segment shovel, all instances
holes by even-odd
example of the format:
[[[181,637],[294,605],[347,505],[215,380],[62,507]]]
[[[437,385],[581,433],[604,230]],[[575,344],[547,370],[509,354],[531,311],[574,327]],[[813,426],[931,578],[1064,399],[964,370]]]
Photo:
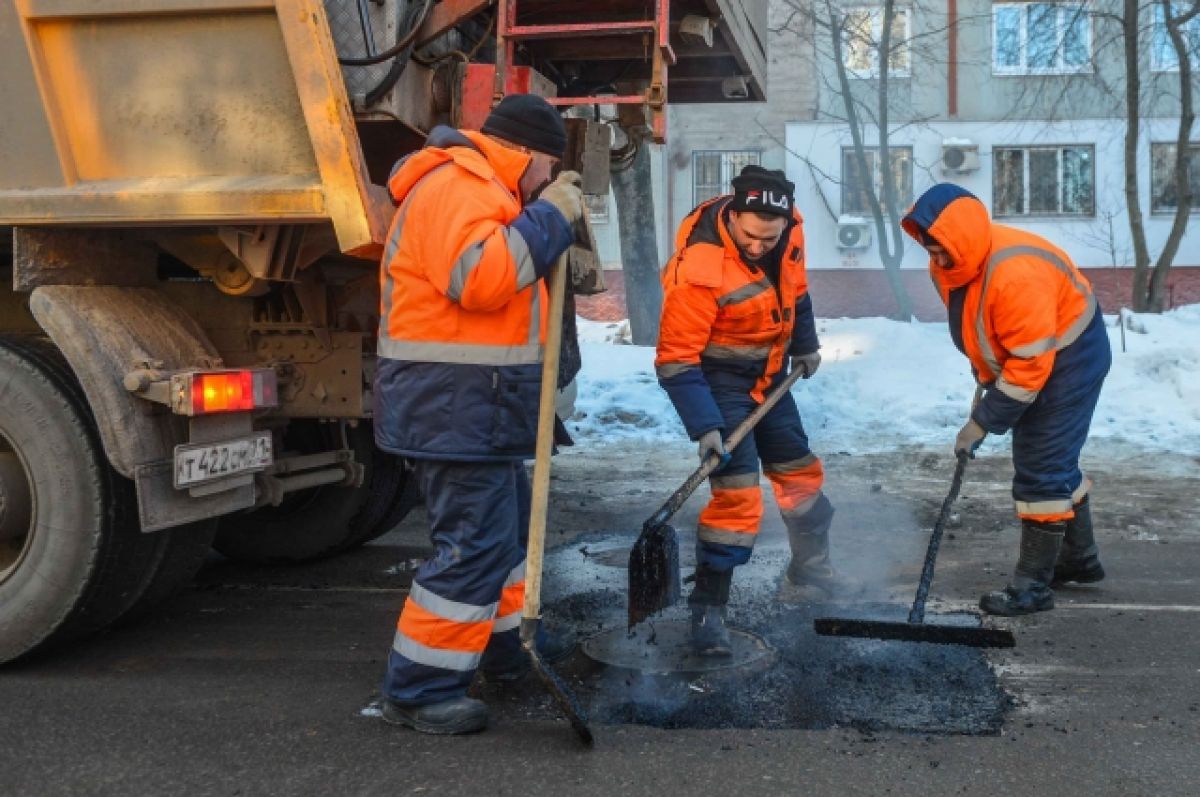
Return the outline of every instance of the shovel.
[[[1010,648],[1015,646],[1015,639],[1011,631],[983,627],[951,626],[925,623],[925,605],[933,578],[935,562],[944,528],[949,516],[951,507],[961,488],[968,457],[966,451],[960,451],[950,490],[943,503],[928,544],[925,560],[916,595],[907,622],[842,618],[818,618],[814,620],[814,629],[818,635],[961,645],[984,648]]]
[[[628,628],[676,603],[681,595],[678,534],[667,522],[701,483],[722,464],[722,457],[713,453],[702,464],[667,501],[664,505],[643,523],[642,532],[632,548],[628,564]],[[755,426],[791,388],[804,372],[798,369],[792,371],[738,427],[724,440],[725,451],[732,452]]]
[[[585,713],[559,677],[543,660],[536,647],[536,637],[541,615],[540,597],[555,413],[555,400],[561,344],[565,284],[567,276],[567,254],[563,253],[551,273],[549,285],[550,301],[546,347],[542,373],[528,540],[526,556],[526,583],[520,631],[522,647],[530,658],[534,670],[585,745],[590,746],[595,742]]]

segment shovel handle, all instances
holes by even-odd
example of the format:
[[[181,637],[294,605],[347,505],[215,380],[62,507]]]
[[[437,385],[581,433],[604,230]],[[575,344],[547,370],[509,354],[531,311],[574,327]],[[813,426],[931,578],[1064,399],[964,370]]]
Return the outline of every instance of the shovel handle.
[[[562,322],[568,253],[564,252],[548,275],[548,290],[550,295],[547,334],[542,372],[528,539],[526,558],[526,580],[521,629],[522,640],[531,639],[540,617],[540,595],[548,504],[555,407],[562,334]]]
[[[663,525],[673,516],[687,499],[707,477],[721,465],[721,456],[712,453],[688,478],[684,483],[643,525],[644,531]],[[803,374],[802,370],[793,370],[734,430],[724,441],[726,451],[732,452],[759,422],[790,389]]]

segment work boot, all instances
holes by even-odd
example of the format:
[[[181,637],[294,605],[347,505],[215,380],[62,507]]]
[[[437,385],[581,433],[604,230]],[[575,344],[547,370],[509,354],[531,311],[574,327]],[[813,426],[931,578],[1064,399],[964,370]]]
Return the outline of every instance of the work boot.
[[[488,721],[488,711],[486,705],[478,700],[464,696],[440,702],[417,706],[405,706],[385,698],[382,708],[382,717],[389,723],[411,728],[419,732],[437,735],[455,735],[476,732],[486,728]]]
[[[777,597],[780,602],[791,604],[828,601],[833,598],[861,591],[861,584],[838,573],[832,565],[829,554],[829,532],[834,514],[834,506],[822,493],[812,508],[801,516],[784,516],[792,557],[781,581]]]
[[[1086,494],[1082,501],[1074,506],[1075,516],[1066,522],[1066,528],[1063,543],[1054,572],[1052,587],[1069,582],[1084,584],[1096,583],[1104,579],[1105,572],[1099,558],[1098,547],[1095,541],[1089,500]]]
[[[730,635],[725,623],[725,607],[728,601],[733,570],[717,571],[702,563],[697,565],[694,588],[688,599],[691,610],[691,645],[697,654],[708,657],[723,657],[732,655]]]
[[[531,671],[532,662],[522,646],[521,649],[502,660],[497,656],[489,656],[489,651],[485,651],[480,670],[484,678],[489,682],[510,683],[520,680]],[[543,625],[539,625],[536,637],[535,647],[542,660],[546,663],[553,663],[565,658],[573,652],[576,645],[573,637],[551,631]]]
[[[1065,522],[1046,522],[1023,520],[1019,559],[1015,568],[1012,582],[1002,591],[985,594],[980,600],[980,609],[989,614],[1007,616],[1026,615],[1054,608],[1054,594],[1050,587],[1066,527]]]

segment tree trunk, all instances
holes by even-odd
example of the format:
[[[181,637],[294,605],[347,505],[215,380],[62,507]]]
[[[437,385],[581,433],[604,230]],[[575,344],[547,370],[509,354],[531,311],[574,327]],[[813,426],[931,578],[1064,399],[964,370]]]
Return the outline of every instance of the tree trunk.
[[[1152,312],[1161,313],[1167,306],[1167,278],[1188,224],[1192,200],[1188,168],[1191,131],[1194,120],[1191,57],[1182,26],[1200,13],[1200,3],[1194,2],[1189,12],[1175,17],[1170,0],[1161,0],[1168,32],[1179,64],[1180,114],[1172,172],[1175,187],[1176,209],[1171,229],[1151,275],[1146,308]]]
[[[638,152],[629,168],[612,173],[612,186],[617,208],[622,266],[625,285],[627,311],[630,322],[633,344],[638,345],[653,345],[657,343],[662,302],[662,288],[660,280],[661,263],[657,250],[655,215],[652,186],[649,144],[644,140],[639,143]]]
[[[1139,24],[1139,0],[1124,0],[1124,6],[1122,23],[1124,43],[1126,96],[1126,126],[1124,148],[1124,191],[1127,209],[1127,214],[1134,250],[1134,269],[1131,302],[1133,309],[1140,312],[1146,309],[1150,260],[1138,190],[1139,171],[1137,162],[1140,121]]]

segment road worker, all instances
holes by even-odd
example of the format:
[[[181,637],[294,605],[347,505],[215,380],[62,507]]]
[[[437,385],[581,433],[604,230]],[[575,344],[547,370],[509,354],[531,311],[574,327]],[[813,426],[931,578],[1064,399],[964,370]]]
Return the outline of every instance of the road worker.
[[[786,394],[732,452],[725,451],[723,439],[764,400],[764,396],[792,370],[802,369],[805,380],[815,374],[821,362],[812,302],[807,290],[802,219],[794,209],[793,186],[781,172],[748,165],[732,183],[733,193],[703,203],[684,220],[676,236],[676,250],[663,272],[664,297],[655,365],[660,384],[667,391],[702,462],[714,452],[728,461],[709,478],[712,496],[699,518],[694,587],[690,595],[692,645],[700,655],[723,656],[732,654],[724,616],[734,568],[749,561],[763,513],[759,461],[770,481],[788,531],[792,558],[780,585],[786,600],[821,600],[829,597],[839,585],[829,558],[829,532],[835,508],[822,492],[823,463],[813,454],[793,397]]]
[[[387,184],[398,209],[389,233],[381,270],[381,317],[374,399],[375,440],[382,449],[410,460],[425,501],[435,554],[418,569],[398,622],[383,689],[383,718],[427,733],[450,734],[478,731],[487,725],[487,706],[465,694],[478,667],[500,679],[521,675],[527,666],[517,635],[524,594],[525,541],[529,526],[530,490],[524,461],[534,455],[541,373],[549,302],[543,278],[573,240],[573,226],[584,212],[578,173],[564,172],[550,183],[551,170],[564,154],[566,137],[563,119],[544,99],[531,95],[508,95],[493,109],[479,132],[436,127],[423,148],[400,163]],[[541,634],[539,643],[547,660],[570,650]]]
[[[987,434],[1013,433],[1012,451],[1015,474],[1012,491],[1022,528],[1019,557],[1011,580],[1003,591],[985,594],[979,603],[984,612],[1001,615],[1021,615],[1054,608],[1053,586],[1068,582],[1093,583],[1105,577],[1094,536],[1088,495],[1090,483],[1080,469],[1079,458],[1112,356],[1100,309],[1088,281],[1060,248],[1033,234],[991,222],[983,204],[969,192],[953,184],[937,184],[922,195],[902,221],[904,229],[929,252],[932,279],[948,309],[950,334],[956,347],[968,357],[977,382],[987,390],[956,437],[954,450],[972,455]]]

